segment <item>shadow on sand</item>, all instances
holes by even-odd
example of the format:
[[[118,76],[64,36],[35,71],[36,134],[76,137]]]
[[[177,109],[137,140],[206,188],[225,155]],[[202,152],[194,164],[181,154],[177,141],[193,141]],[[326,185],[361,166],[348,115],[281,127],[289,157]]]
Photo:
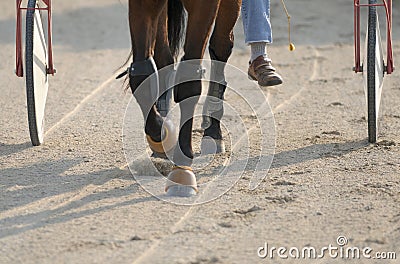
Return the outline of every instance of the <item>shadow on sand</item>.
[[[9,210],[22,210],[21,213],[15,213],[15,216],[0,218],[0,239],[6,237],[19,234],[27,231],[50,225],[67,222],[71,220],[102,212],[108,210],[138,203],[142,203],[157,200],[146,194],[144,197],[134,198],[127,197],[140,191],[140,186],[134,181],[129,171],[116,168],[98,171],[89,174],[68,176],[64,173],[75,166],[79,165],[83,161],[75,160],[59,160],[36,164],[21,168],[10,168],[0,170],[0,190],[3,208],[0,208],[0,215]],[[123,185],[115,188],[104,190],[97,190],[97,187],[103,186],[113,179],[122,179],[129,180]],[[100,201],[111,198],[123,198],[121,202],[109,203],[105,203],[95,208],[77,210],[86,206],[91,203]],[[40,210],[40,203],[48,204],[44,210]],[[88,192],[80,197],[79,192]],[[30,214],[29,207],[34,211]]]

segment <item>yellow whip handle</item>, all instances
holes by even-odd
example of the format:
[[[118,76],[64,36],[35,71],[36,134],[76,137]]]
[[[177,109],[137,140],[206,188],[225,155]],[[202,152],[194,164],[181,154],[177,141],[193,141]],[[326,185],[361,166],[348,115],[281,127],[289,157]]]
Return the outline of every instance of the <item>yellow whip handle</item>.
[[[289,49],[290,51],[294,51],[295,50],[295,46],[294,45],[291,41],[291,17],[288,11],[284,0],[281,0],[282,4],[288,20],[288,35],[289,45]]]

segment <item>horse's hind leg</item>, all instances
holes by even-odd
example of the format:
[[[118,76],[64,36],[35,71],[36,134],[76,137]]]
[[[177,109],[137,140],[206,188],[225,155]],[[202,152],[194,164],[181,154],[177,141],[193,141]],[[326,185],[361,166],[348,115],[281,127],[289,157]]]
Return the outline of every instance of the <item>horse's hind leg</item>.
[[[234,42],[233,29],[238,17],[240,9],[241,1],[235,0],[222,0],[219,9],[213,33],[210,40],[209,51],[211,59],[213,60],[211,70],[211,80],[206,101],[203,110],[203,120],[202,127],[205,129],[201,147],[202,154],[207,154],[220,153],[225,151],[220,124],[220,121],[224,112],[223,106],[224,94],[227,85],[224,72],[226,63],[232,52]]]
[[[164,139],[161,132],[163,124],[163,119],[157,111],[154,103],[157,99],[158,95],[158,80],[157,67],[153,59],[153,53],[156,41],[157,24],[159,20],[160,15],[166,15],[165,11],[167,0],[154,0],[150,1],[142,0],[129,0],[129,19],[134,59],[130,69],[130,85],[133,93],[141,109],[145,122],[145,131],[150,146],[154,152],[162,153],[169,150],[164,147],[170,147],[170,143],[165,144],[161,141],[167,142],[174,141],[173,137]],[[142,82],[151,75],[152,77],[145,83]],[[173,136],[173,133],[165,133]],[[136,88],[141,87],[139,90]]]
[[[183,3],[188,12],[188,21],[185,46],[184,47],[185,54],[177,70],[177,82],[182,82],[174,88],[174,99],[179,104],[181,117],[178,144],[174,152],[173,161],[177,167],[169,175],[169,182],[167,186],[168,193],[172,195],[193,195],[193,190],[197,190],[196,181],[195,177],[190,168],[193,162],[192,139],[192,134],[193,118],[195,107],[201,94],[201,81],[202,75],[201,64],[199,60],[203,57],[210,31],[216,15],[219,1],[207,1],[207,5],[202,1],[182,0]]]
[[[168,70],[163,70],[159,72],[159,94],[160,96],[157,101],[156,107],[161,116],[166,117],[169,111],[173,93],[172,89],[167,89],[174,83],[175,74],[174,67],[173,69],[174,58],[169,46],[168,37],[168,29],[166,21],[167,12],[167,8],[164,8],[159,18],[157,32],[155,47],[154,52],[154,58],[158,69],[162,69],[165,67],[169,66]]]

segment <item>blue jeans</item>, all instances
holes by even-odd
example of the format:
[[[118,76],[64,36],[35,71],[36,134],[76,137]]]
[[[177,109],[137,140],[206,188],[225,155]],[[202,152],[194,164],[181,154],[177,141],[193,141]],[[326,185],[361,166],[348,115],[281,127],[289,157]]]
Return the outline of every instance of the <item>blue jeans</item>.
[[[245,39],[246,45],[254,42],[261,42],[272,43],[272,32],[270,20],[270,0],[242,0],[242,17],[244,29]]]

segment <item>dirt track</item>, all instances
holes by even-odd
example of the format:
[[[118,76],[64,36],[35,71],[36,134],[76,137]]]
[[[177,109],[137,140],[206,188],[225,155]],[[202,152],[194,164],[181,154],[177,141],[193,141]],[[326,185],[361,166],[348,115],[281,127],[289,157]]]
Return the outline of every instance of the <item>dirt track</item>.
[[[254,192],[247,189],[252,167],[247,165],[242,178],[232,189],[216,201],[198,206],[178,206],[156,200],[139,186],[127,168],[123,151],[122,132],[124,114],[131,95],[124,93],[121,82],[113,80],[114,73],[129,53],[129,38],[126,17],[126,1],[108,0],[90,1],[55,1],[54,6],[54,38],[57,75],[51,78],[46,117],[47,128],[46,143],[40,147],[31,148],[27,124],[24,83],[14,75],[14,2],[3,3],[0,18],[0,102],[2,113],[0,117],[0,263],[282,263],[312,263],[308,260],[259,259],[256,250],[267,242],[270,246],[301,247],[311,246],[318,248],[335,244],[339,235],[347,236],[349,246],[370,247],[375,251],[395,251],[400,258],[400,89],[400,76],[398,72],[386,78],[382,101],[380,136],[378,145],[368,145],[366,139],[365,102],[361,76],[353,75],[352,18],[352,2],[348,0],[327,1],[305,0],[286,2],[293,18],[293,39],[297,47],[294,53],[287,51],[285,18],[278,0],[272,3],[275,44],[269,49],[274,63],[286,81],[283,86],[264,90],[273,111],[276,125],[276,155],[266,178]],[[236,32],[236,47],[230,63],[246,72],[248,56],[239,22]],[[395,58],[400,58],[400,34],[399,7],[396,1],[394,13]],[[315,263],[333,263],[333,259],[327,257]],[[395,261],[371,260],[367,263],[395,263]],[[234,93],[227,93],[227,102],[236,100]],[[138,125],[137,133],[143,133]]]

